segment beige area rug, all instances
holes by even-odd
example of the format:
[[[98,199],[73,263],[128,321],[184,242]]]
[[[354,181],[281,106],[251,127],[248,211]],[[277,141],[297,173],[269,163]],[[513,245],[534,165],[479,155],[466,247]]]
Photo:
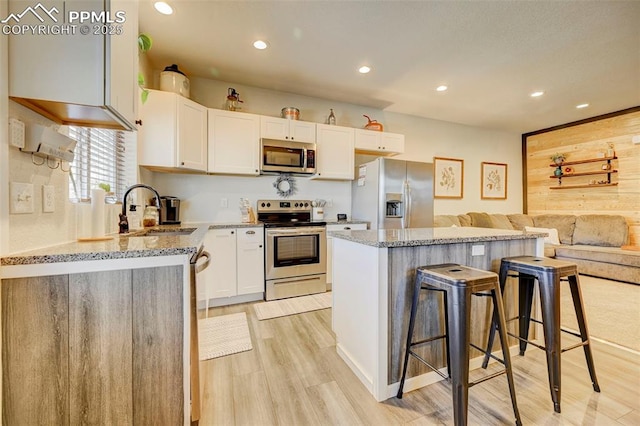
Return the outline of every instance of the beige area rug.
[[[331,292],[325,292],[311,295],[278,300],[254,304],[253,307],[258,319],[262,320],[291,315],[318,310],[330,308],[332,305],[332,296]]]
[[[617,344],[636,351],[640,351],[640,301],[640,286],[636,285],[580,275],[580,283],[585,309],[585,315],[590,336],[596,338]],[[562,325],[576,331],[578,328],[570,290],[568,285],[562,285],[561,308]]]
[[[221,316],[211,317],[199,320],[198,326],[199,344],[199,356],[201,361],[211,359],[236,353],[251,350],[252,346],[251,339],[245,312]]]

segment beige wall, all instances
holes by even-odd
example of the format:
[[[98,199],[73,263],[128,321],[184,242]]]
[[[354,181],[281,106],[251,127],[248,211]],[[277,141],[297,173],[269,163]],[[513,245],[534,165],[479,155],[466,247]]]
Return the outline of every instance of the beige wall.
[[[346,103],[202,78],[191,78],[191,100],[212,108],[223,108],[228,88],[233,86],[245,101],[242,107],[245,112],[279,117],[281,107],[290,106],[300,108],[302,120],[320,123],[324,123],[331,107],[335,110],[338,125],[361,128],[367,121],[362,115],[366,114],[383,123],[386,131],[404,134],[406,139],[405,153],[394,158],[427,162],[432,162],[434,156],[464,159],[464,198],[455,200],[439,199],[434,202],[434,214],[455,214],[476,211],[511,213],[522,213],[522,191],[521,138],[519,134],[469,126],[397,113]],[[172,195],[188,197],[184,212],[186,220],[200,220],[226,221],[239,218],[237,197],[249,197],[253,202],[258,198],[272,198],[276,195],[271,186],[274,177],[247,177],[172,175],[153,174],[151,181],[162,192]],[[350,213],[351,182],[334,181],[309,181],[300,185],[301,189],[296,198],[333,198],[334,207],[325,209],[328,217],[335,217],[335,213]],[[508,200],[480,200],[480,165],[482,161],[508,163]],[[229,209],[220,208],[220,198],[228,198]]]
[[[526,144],[528,189],[527,193],[528,213],[533,214],[551,213],[566,214],[619,214],[625,217],[630,226],[631,242],[640,246],[640,144],[633,144],[632,136],[640,136],[640,111],[527,137]],[[567,154],[567,163],[596,157],[607,149],[612,142],[618,159],[612,161],[612,166],[619,172],[612,175],[612,182],[617,182],[618,186],[590,186],[586,188],[550,189],[551,186],[557,186],[558,180],[550,178],[554,170],[551,164],[550,156],[557,152]],[[589,175],[566,178],[562,179],[562,186],[588,184],[591,179],[601,180],[606,179],[606,175]],[[600,171],[604,161],[586,164],[573,165],[574,172],[589,171]]]

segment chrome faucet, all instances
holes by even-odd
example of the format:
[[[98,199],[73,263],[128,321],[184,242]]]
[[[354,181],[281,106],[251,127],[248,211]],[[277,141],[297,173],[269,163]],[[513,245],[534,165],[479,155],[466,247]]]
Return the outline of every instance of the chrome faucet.
[[[127,197],[131,190],[138,188],[144,188],[149,190],[153,192],[155,196],[157,209],[158,209],[158,217],[160,217],[161,202],[159,193],[155,189],[150,186],[143,184],[134,184],[126,189],[123,198],[123,205],[122,212],[119,216],[119,233],[125,233],[129,232],[129,226],[127,216],[126,217],[127,211],[126,209],[127,205]]]

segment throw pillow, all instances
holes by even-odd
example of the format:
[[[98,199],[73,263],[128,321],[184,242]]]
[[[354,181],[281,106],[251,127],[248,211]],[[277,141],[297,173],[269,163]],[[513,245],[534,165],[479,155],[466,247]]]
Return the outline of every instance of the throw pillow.
[[[534,226],[533,218],[525,214],[509,214],[507,216],[512,225],[514,229],[519,230],[524,230],[524,226]]]
[[[548,233],[548,236],[544,238],[546,244],[559,245],[560,243],[558,235],[558,230],[554,228],[544,228],[525,226],[524,229],[525,232],[543,232]]]
[[[513,230],[514,228],[511,223],[507,216],[503,214],[490,214],[490,218],[492,223],[492,227],[494,228],[501,229]]]
[[[471,218],[471,226],[476,227],[493,228],[493,224],[489,215],[489,214],[481,212],[469,212],[467,213]]]
[[[582,215],[577,217],[573,237],[573,244],[591,245],[600,246],[619,247],[627,243],[628,235],[628,226],[624,217],[616,215]]]
[[[573,244],[572,239],[575,226],[576,216],[570,215],[565,215],[548,214],[544,215],[533,216],[534,226],[545,228],[554,228],[558,230],[559,238],[562,244]]]

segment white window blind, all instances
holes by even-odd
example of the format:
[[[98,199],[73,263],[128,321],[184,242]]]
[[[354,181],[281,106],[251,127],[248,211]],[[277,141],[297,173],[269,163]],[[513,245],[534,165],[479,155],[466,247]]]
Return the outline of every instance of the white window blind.
[[[114,192],[117,200],[121,200],[127,184],[127,168],[125,142],[125,132],[116,130],[69,126],[69,137],[77,141],[74,161],[70,164],[69,195],[70,201],[89,201],[91,189],[97,187],[101,183],[109,184],[112,192]]]

